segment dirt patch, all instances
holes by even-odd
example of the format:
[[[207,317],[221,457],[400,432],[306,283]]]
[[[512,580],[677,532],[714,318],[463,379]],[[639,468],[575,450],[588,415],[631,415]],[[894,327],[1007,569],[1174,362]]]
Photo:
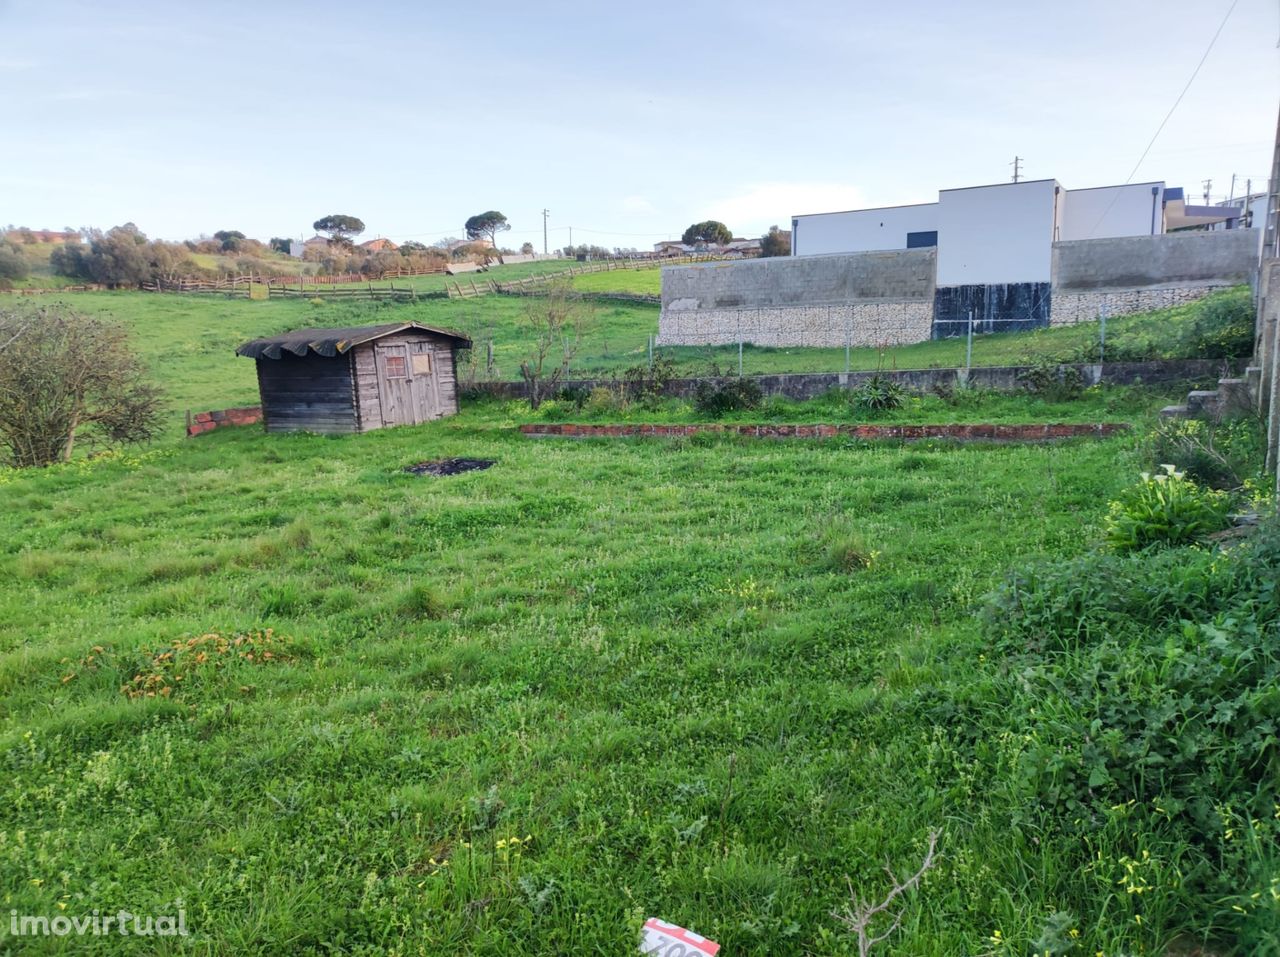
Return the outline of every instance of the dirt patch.
[[[404,468],[405,472],[416,475],[447,476],[474,470],[486,470],[495,464],[495,460],[463,458],[450,458],[438,460],[421,462]]]

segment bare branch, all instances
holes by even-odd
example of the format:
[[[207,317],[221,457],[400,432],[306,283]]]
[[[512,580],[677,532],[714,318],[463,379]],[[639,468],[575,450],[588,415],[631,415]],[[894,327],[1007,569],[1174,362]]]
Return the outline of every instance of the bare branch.
[[[884,941],[900,928],[905,911],[900,910],[893,914],[888,928],[881,933],[873,934],[870,928],[873,921],[886,912],[896,899],[917,886],[925,873],[935,866],[937,859],[936,853],[940,830],[934,829],[929,832],[927,849],[920,868],[905,881],[899,881],[887,864],[885,870],[891,881],[891,891],[879,902],[874,904],[855,893],[851,878],[845,877],[849,887],[851,905],[844,912],[833,911],[832,916],[846,926],[857,936],[859,957],[866,957],[873,946]]]

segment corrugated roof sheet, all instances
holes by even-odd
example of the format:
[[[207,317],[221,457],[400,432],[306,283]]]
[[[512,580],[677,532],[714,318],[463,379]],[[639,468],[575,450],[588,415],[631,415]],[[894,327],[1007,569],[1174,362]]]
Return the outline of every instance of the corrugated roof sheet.
[[[469,348],[472,343],[468,337],[455,331],[431,327],[415,322],[339,328],[316,328],[300,329],[274,336],[257,339],[243,344],[235,350],[237,355],[255,358],[279,359],[286,351],[301,357],[310,353],[332,358],[346,352],[354,346],[407,330],[417,330],[453,339],[460,348]]]

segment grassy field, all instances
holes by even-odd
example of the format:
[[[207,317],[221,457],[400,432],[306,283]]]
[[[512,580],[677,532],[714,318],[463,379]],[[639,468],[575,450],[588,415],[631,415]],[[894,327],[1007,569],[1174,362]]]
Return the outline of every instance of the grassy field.
[[[127,292],[102,292],[26,297],[0,296],[0,304],[65,302],[88,313],[110,317],[128,325],[153,361],[155,375],[168,391],[175,410],[231,406],[255,401],[256,381],[252,362],[234,357],[235,346],[251,338],[307,326],[340,326],[411,320],[465,331],[480,345],[492,340],[498,379],[518,380],[518,364],[526,353],[527,333],[523,327],[526,310],[537,301],[496,295],[464,300],[430,299],[408,304],[321,303],[282,298],[260,302],[217,296],[182,296]],[[594,322],[572,366],[574,376],[608,376],[647,361],[647,337],[657,332],[658,308],[630,303],[602,303],[594,305]],[[976,337],[973,349],[974,365],[1019,364],[1041,357],[1081,355],[1099,332],[1096,322],[1076,327]],[[1109,321],[1107,334],[1112,354],[1155,340],[1169,341],[1186,335],[1200,317],[1204,305],[1192,305]],[[856,349],[850,353],[851,369],[956,367],[965,364],[965,341],[955,339],[928,342],[886,350]],[[845,369],[844,349],[766,349],[747,346],[742,356],[746,374],[812,371],[836,372]],[[701,374],[714,362],[725,370],[737,369],[737,348],[667,347],[659,352],[672,358],[680,374]],[[514,270],[547,264],[535,263],[503,267]],[[613,277],[628,274],[613,272],[594,275]]]
[[[1210,904],[1167,882],[1192,871],[1197,851],[1136,823],[1123,801],[1081,837],[1015,784],[1043,746],[1061,760],[1072,744],[1022,733],[1004,714],[1030,680],[993,642],[978,610],[1013,565],[1095,553],[1110,500],[1152,462],[1139,441],[1166,394],[1094,389],[1072,404],[979,394],[918,399],[879,421],[1133,421],[1140,433],[1096,442],[1020,447],[750,441],[711,437],[664,441],[527,441],[512,428],[532,416],[522,402],[479,402],[451,420],[351,437],[278,436],[243,427],[28,473],[0,470],[0,749],[7,771],[0,800],[0,881],[8,907],[24,914],[173,913],[180,898],[193,939],[158,952],[226,954],[611,954],[631,952],[642,919],[659,915],[714,938],[732,955],[853,955],[857,946],[831,913],[848,904],[849,884],[868,897],[887,892],[883,862],[909,873],[934,827],[944,856],[907,901],[902,928],[885,953],[1022,955],[1061,939],[1053,953],[1161,954],[1167,944],[1252,933],[1251,883]],[[521,300],[500,298],[379,307],[98,293],[73,302],[127,321],[175,403],[200,409],[254,401],[253,364],[231,355],[239,340],[292,327],[412,318],[501,333],[503,363],[516,350]],[[748,417],[798,421],[856,416],[831,397],[808,405],[775,402]],[[404,474],[405,465],[446,456],[492,458],[493,468],[439,480]],[[28,952],[125,953],[135,942],[118,938],[17,940]],[[688,421],[688,407],[669,403],[620,416]],[[1134,892],[1134,867],[1167,866],[1145,897]],[[619,326],[653,321],[652,309],[604,310]],[[551,420],[593,415],[553,401],[538,416]]]
[[[970,607],[1018,557],[1086,550],[1110,496],[1134,471],[1127,440],[1041,448],[876,448],[731,442],[562,444],[521,440],[491,413],[348,439],[265,436],[253,429],[230,430],[150,451],[6,477],[0,520],[0,749],[9,761],[0,820],[0,875],[8,904],[21,912],[168,911],[179,896],[206,953],[624,953],[646,915],[681,921],[742,954],[852,953],[829,913],[844,900],[846,874],[869,892],[884,890],[876,869],[886,856],[907,866],[931,827],[943,827],[946,858],[908,910],[902,953],[980,953],[992,931],[1029,941],[1049,900],[1073,901],[1079,876],[1059,869],[1052,848],[1007,839],[1006,822],[948,736],[928,719],[929,703],[979,694],[991,678]],[[1104,912],[1078,907],[1089,948],[1156,942],[1176,927],[1117,928]],[[494,469],[445,480],[410,478],[398,469],[427,457],[490,456]],[[187,637],[267,630],[254,663]],[[865,550],[871,567],[850,572],[830,557],[847,546]],[[153,699],[121,690],[166,687]]]
[[[582,292],[613,292],[652,296],[661,296],[661,269],[656,266],[651,268],[614,270],[605,272],[587,274],[573,277],[572,284],[575,289]]]

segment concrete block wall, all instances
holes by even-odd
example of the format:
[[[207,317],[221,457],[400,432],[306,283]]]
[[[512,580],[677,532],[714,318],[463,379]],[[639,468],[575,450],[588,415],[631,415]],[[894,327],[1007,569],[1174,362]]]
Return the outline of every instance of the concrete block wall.
[[[783,257],[666,267],[662,269],[663,311],[825,304],[886,300],[932,300],[934,290],[935,252],[934,248],[797,257]]]
[[[771,347],[906,344],[930,338],[936,255],[932,248],[820,256],[788,257],[664,267],[662,277],[662,310],[659,323],[658,345],[721,345],[742,342]]]
[[[1251,229],[1241,229],[1055,242],[1052,249],[1052,290],[1055,301],[1060,294],[1155,287],[1198,287],[1205,283],[1232,285],[1251,281],[1256,268],[1258,252],[1258,233]]]
[[[841,348],[848,344],[852,346],[903,345],[930,339],[933,311],[932,301],[899,300],[848,304],[722,309],[663,310],[659,320],[658,345],[731,345],[739,342],[768,347],[811,346]]]
[[[692,264],[663,268],[658,345],[725,345],[741,341],[765,347],[901,345],[964,332],[970,301],[954,289],[980,289],[985,293],[975,315],[985,332],[1094,321],[1104,306],[1111,317],[1190,302],[1222,288],[1254,280],[1258,232],[1246,229],[1056,242],[1052,244],[1052,284],[1006,284],[1000,287],[936,287],[937,250],[927,248]],[[1011,294],[1014,287],[1035,286],[1025,297]]]

